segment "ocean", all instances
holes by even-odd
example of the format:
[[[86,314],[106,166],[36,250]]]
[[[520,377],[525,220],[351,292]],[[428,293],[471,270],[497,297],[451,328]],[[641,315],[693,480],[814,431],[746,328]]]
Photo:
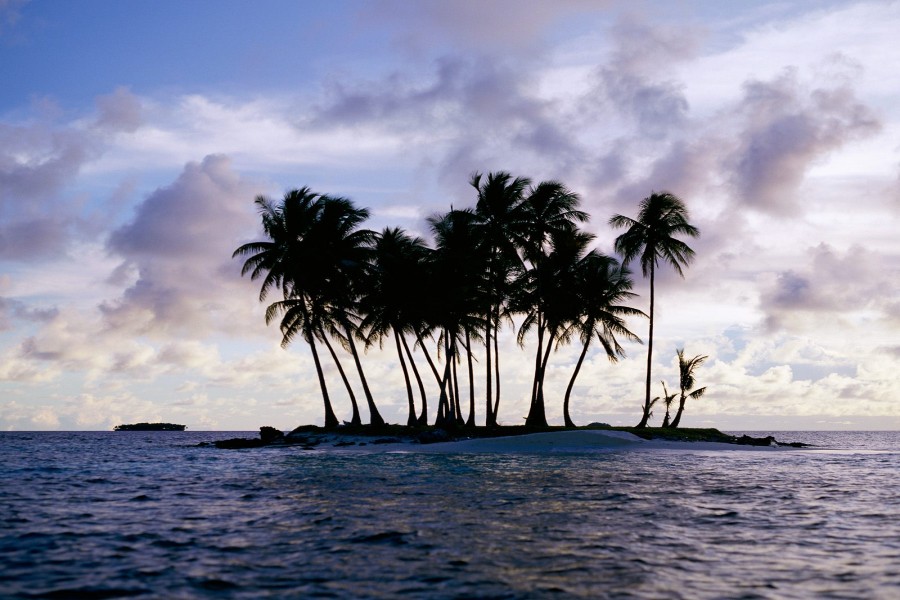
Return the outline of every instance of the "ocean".
[[[758,598],[900,598],[900,432],[775,432],[778,440],[816,443],[813,449],[722,451],[698,450],[620,450],[549,453],[428,454],[415,452],[344,452],[283,447],[228,450],[197,446],[198,442],[257,434],[226,432],[0,432],[0,597],[5,599],[196,598]]]

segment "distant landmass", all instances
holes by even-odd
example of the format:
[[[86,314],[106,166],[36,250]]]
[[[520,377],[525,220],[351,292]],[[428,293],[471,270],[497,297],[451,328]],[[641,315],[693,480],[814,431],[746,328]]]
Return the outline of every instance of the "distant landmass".
[[[138,423],[136,424],[123,424],[119,425],[114,428],[115,431],[185,431],[186,425],[167,423]]]

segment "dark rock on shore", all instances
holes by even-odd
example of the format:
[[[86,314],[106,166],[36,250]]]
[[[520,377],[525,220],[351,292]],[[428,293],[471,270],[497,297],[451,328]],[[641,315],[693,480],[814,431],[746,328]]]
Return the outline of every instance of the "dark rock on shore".
[[[270,443],[280,440],[283,440],[285,436],[283,432],[272,427],[268,426],[264,426],[260,428],[260,438],[263,442]]]
[[[797,442],[780,442],[773,437],[775,436],[769,436],[758,438],[752,437],[745,434],[738,437],[734,438],[734,443],[740,445],[763,446],[781,446],[801,448],[811,446],[808,444]]]
[[[416,439],[420,444],[427,444],[444,442],[448,442],[454,439],[446,430],[442,429],[425,430],[419,434]]]

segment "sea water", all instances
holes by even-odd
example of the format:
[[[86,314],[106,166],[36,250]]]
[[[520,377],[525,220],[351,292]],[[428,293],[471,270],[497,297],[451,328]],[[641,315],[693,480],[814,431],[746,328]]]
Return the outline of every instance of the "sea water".
[[[817,449],[773,451],[619,450],[533,454],[426,454],[414,452],[343,452],[280,446],[237,451],[196,446],[199,442],[236,436],[228,433],[190,432],[0,432],[0,598],[662,598],[900,598],[900,433],[777,432],[778,439],[818,444]]]

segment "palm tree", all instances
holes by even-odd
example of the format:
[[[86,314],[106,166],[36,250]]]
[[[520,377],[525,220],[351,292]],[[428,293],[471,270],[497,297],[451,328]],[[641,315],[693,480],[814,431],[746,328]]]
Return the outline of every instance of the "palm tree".
[[[650,301],[646,392],[642,418],[637,427],[644,428],[650,416],[651,402],[650,396],[654,315],[654,287],[656,266],[662,261],[671,265],[680,276],[684,277],[682,268],[692,261],[695,252],[675,235],[699,236],[699,230],[688,222],[688,211],[681,199],[668,192],[653,193],[641,201],[637,220],[617,214],[610,219],[609,224],[615,228],[627,228],[626,232],[616,238],[615,249],[622,257],[625,264],[639,257],[643,275],[650,278]]]
[[[427,249],[423,240],[411,237],[398,228],[385,228],[375,239],[371,266],[360,302],[361,311],[365,314],[360,328],[366,331],[367,345],[382,340],[388,333],[393,335],[407,390],[409,410],[407,424],[413,426],[419,421],[416,415],[413,390],[407,366],[408,360],[421,390],[422,384],[404,336],[405,332],[413,330],[415,305],[422,301],[419,289],[422,280],[416,275],[422,271],[422,260]]]
[[[697,355],[690,359],[686,359],[684,355],[684,349],[677,349],[677,354],[679,363],[680,385],[680,393],[679,406],[675,417],[671,423],[671,428],[677,428],[679,424],[685,407],[686,398],[698,399],[704,395],[706,387],[691,391],[695,383],[694,370],[705,362],[708,356]]]
[[[294,338],[299,333],[310,346],[325,407],[325,428],[331,428],[338,427],[339,423],[332,406],[323,373],[315,342],[317,338],[321,339],[323,335],[321,322],[317,322],[317,315],[323,314],[313,306],[309,305],[306,299],[293,297],[270,304],[266,309],[265,320],[268,326],[278,315],[282,315],[280,327],[283,337],[281,345],[285,349]]]
[[[311,304],[310,283],[305,277],[297,277],[295,265],[304,258],[309,258],[305,253],[304,242],[315,225],[321,210],[320,196],[305,187],[287,193],[277,205],[260,195],[255,200],[267,240],[247,243],[237,248],[232,255],[246,257],[241,274],[250,273],[251,280],[262,278],[259,300],[264,302],[272,288],[280,288],[284,299],[270,305],[266,312],[266,324],[270,323],[279,313],[284,314],[281,328],[283,336],[282,346],[286,347],[297,333],[301,334],[311,349],[325,407],[325,427],[336,427],[338,423],[328,393],[321,364],[315,344],[321,325],[315,320],[318,313]]]
[[[664,381],[661,381],[662,386],[664,391],[663,399],[666,410],[662,426],[664,428],[670,427],[670,407],[678,393],[669,394]]]
[[[355,303],[358,292],[354,285],[366,268],[368,247],[373,232],[358,227],[368,216],[368,210],[356,208],[349,200],[317,194],[306,187],[287,193],[277,205],[261,196],[255,200],[261,215],[263,230],[268,239],[241,245],[232,255],[247,257],[242,268],[242,275],[250,273],[253,280],[263,278],[259,299],[263,302],[272,288],[281,288],[283,299],[270,305],[266,313],[267,324],[282,314],[281,328],[284,347],[299,333],[310,344],[326,407],[325,426],[336,426],[338,422],[331,406],[315,342],[319,340],[325,343],[337,363],[353,404],[354,423],[359,421],[357,405],[349,383],[328,340],[328,334],[335,336],[353,355],[366,395],[373,424],[383,423],[371,396],[355,346]]]
[[[512,303],[513,308],[525,315],[518,334],[519,345],[524,347],[527,332],[536,327],[539,344],[533,383],[532,405],[543,405],[545,373],[553,347],[568,342],[572,334],[570,323],[578,316],[580,302],[576,285],[578,265],[587,246],[595,237],[591,234],[571,229],[552,232],[550,250],[546,257],[521,277],[518,292]],[[541,409],[536,407],[536,415],[539,424]],[[546,347],[542,347],[546,338]]]
[[[469,183],[477,192],[477,200],[475,208],[476,221],[474,225],[484,250],[486,273],[486,302],[484,321],[486,388],[486,426],[496,426],[500,397],[500,371],[497,339],[504,305],[508,297],[510,281],[522,267],[518,249],[524,236],[527,219],[524,202],[525,192],[530,183],[530,179],[519,177],[513,179],[509,172],[490,172],[484,180],[481,173],[474,173]]]
[[[543,354],[549,354],[543,348],[544,336],[547,331],[544,312],[544,293],[553,284],[548,275],[554,270],[545,266],[551,255],[554,235],[560,241],[565,235],[574,233],[577,229],[576,222],[586,222],[589,218],[588,213],[578,210],[579,196],[557,181],[545,181],[530,189],[524,205],[527,217],[523,246],[523,258],[530,264],[534,275],[535,300],[533,320],[537,330],[538,340],[535,362],[535,372],[530,409],[525,424],[534,427],[543,427],[547,425],[543,398],[542,377]]]
[[[442,394],[438,409],[437,425],[451,422],[461,425],[465,422],[459,413],[458,383],[454,385],[453,368],[458,359],[460,342],[468,332],[470,336],[481,328],[482,322],[480,315],[485,304],[485,290],[482,250],[473,226],[475,216],[472,210],[450,210],[447,214],[431,216],[428,220],[435,237],[435,246],[431,263],[433,280],[430,313],[433,324],[441,330],[439,341],[443,345],[446,363],[442,387]],[[471,345],[467,351],[471,357]]]
[[[640,342],[639,338],[627,328],[623,316],[647,316],[640,310],[619,304],[623,301],[636,296],[631,290],[633,283],[630,276],[630,271],[615,260],[596,251],[591,251],[576,265],[574,287],[577,308],[568,328],[568,335],[577,333],[584,345],[565,393],[563,406],[564,422],[567,427],[576,427],[569,414],[570,398],[575,382],[592,341],[596,335],[610,362],[617,362],[619,357],[625,357],[624,351],[615,336],[621,336],[632,341]]]
[[[384,421],[378,410],[371,393],[354,339],[361,336],[357,326],[358,318],[355,309],[359,294],[359,282],[363,281],[370,262],[371,247],[375,235],[374,231],[358,228],[369,217],[369,210],[358,208],[348,199],[323,195],[320,200],[322,206],[317,225],[308,236],[312,247],[306,263],[297,265],[303,272],[310,271],[317,274],[320,284],[321,305],[326,313],[328,326],[352,355],[364,391],[370,416],[370,425],[383,425]]]

